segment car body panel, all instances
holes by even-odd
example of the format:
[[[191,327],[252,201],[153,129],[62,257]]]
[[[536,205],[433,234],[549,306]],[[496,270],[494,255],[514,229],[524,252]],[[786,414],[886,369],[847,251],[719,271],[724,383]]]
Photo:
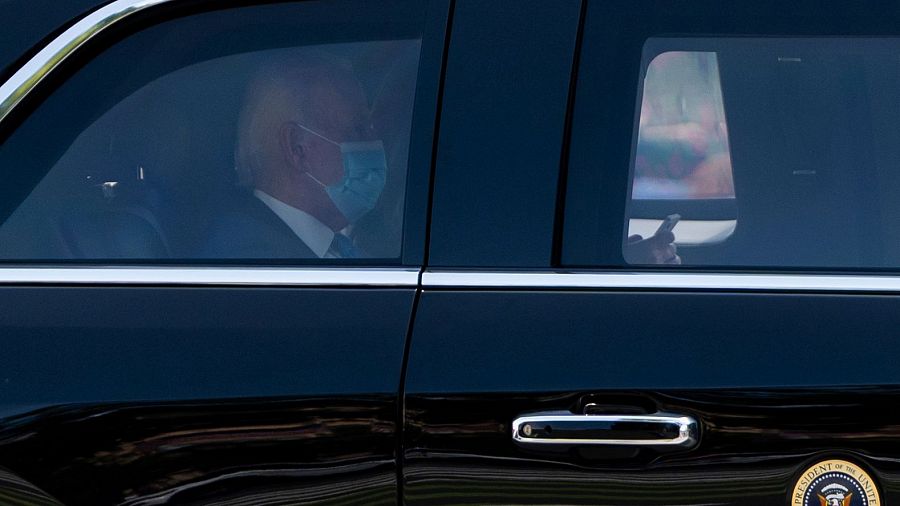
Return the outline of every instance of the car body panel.
[[[566,394],[512,393],[487,395],[420,394],[407,397],[407,433],[405,504],[569,504],[676,505],[721,504],[749,506],[759,504],[788,504],[788,497],[801,471],[813,463],[833,457],[861,463],[877,477],[883,503],[892,504],[897,500],[899,433],[893,407],[900,394],[896,388],[870,388],[827,389],[653,390],[596,390]],[[566,448],[555,453],[514,446],[509,434],[510,420],[524,412],[563,409],[577,410],[585,401],[636,406],[642,405],[669,412],[694,415],[703,422],[700,447],[690,452],[663,454],[650,451]]]
[[[416,3],[407,20],[423,40],[416,94],[406,211],[411,214],[401,257],[379,270],[358,262],[336,268],[320,264],[306,269],[280,262],[170,262],[163,267],[140,261],[61,263],[4,262],[4,267],[15,274],[2,282],[3,391],[0,395],[0,465],[66,504],[254,503],[395,504],[397,496],[398,388],[422,256],[430,172],[422,160],[431,160],[438,80],[441,72],[448,1]],[[35,89],[3,126],[14,137],[35,126],[31,121],[48,104],[63,103],[68,118],[78,115],[62,90],[84,69],[143,47],[139,38],[158,26],[170,39],[162,45],[221,36],[218,44],[203,43],[195,54],[174,49],[158,54],[159,71],[223,50],[222,43],[257,44],[231,32],[230,37],[188,27],[192,13],[208,14],[202,20],[222,32],[251,18],[238,19],[218,2],[169,2],[165,6],[132,14],[80,48]],[[325,19],[337,10],[329,4],[264,2],[257,6],[238,5],[260,22],[272,21],[283,40],[297,40],[288,20],[310,10]],[[88,8],[72,3],[28,28],[51,38]],[[41,37],[21,37],[7,49],[14,68],[35,53]],[[86,107],[112,106],[115,93],[101,86]],[[61,155],[64,145],[20,155],[49,161]],[[95,118],[83,116],[61,127],[74,136]],[[4,3],[3,8],[24,9],[23,4]],[[370,4],[360,14],[385,8]],[[275,11],[290,14],[273,20]],[[342,25],[347,32],[361,25]]]
[[[466,172],[464,163],[438,165],[434,202],[436,214],[444,200],[466,203],[456,211],[458,233],[435,216],[430,247],[434,260],[426,266],[408,360],[404,402],[404,500],[406,504],[552,504],[715,505],[792,504],[790,495],[803,470],[820,460],[845,459],[870,472],[886,504],[896,501],[898,415],[891,408],[897,403],[897,298],[894,290],[876,287],[896,283],[895,272],[801,268],[709,268],[629,265],[623,259],[629,168],[637,131],[642,49],[650,37],[830,36],[897,36],[898,9],[884,4],[736,2],[725,7],[716,2],[588,1],[583,5],[581,34],[572,26],[573,86],[566,102],[571,121],[564,133],[558,163],[535,157],[540,170],[559,173],[559,181],[532,177],[524,184],[508,175],[519,175],[500,163],[482,165],[480,175],[497,185],[462,195],[460,184],[440,171]],[[663,451],[626,446],[530,445],[513,441],[512,424],[519,417],[536,414],[583,415],[589,403],[593,413],[684,415],[700,423],[699,444],[691,450]],[[565,207],[546,251],[545,212],[536,220],[526,213],[494,213],[492,208],[508,209],[511,197],[541,207],[542,199],[560,190],[555,210]],[[515,159],[529,148],[508,140],[490,155],[496,160]],[[474,139],[463,145],[450,144],[450,154],[476,152],[484,148]],[[510,257],[489,254],[490,248],[502,248],[505,230],[511,230]],[[518,76],[500,74],[492,86],[515,89]],[[724,209],[740,234],[740,204]],[[534,243],[523,246],[516,238],[527,230]],[[538,141],[556,147],[556,137],[548,134]],[[508,182],[516,190],[505,195],[498,189]],[[480,229],[496,231],[489,242]],[[736,195],[741,183],[735,163]],[[854,276],[871,276],[872,284]]]

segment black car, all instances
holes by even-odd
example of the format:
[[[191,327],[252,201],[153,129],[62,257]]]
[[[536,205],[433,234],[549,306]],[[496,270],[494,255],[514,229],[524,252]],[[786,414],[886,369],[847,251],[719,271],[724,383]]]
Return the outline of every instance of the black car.
[[[497,504],[878,506],[900,500],[900,214],[900,3],[673,0],[235,0],[4,0],[0,62],[0,504]]]

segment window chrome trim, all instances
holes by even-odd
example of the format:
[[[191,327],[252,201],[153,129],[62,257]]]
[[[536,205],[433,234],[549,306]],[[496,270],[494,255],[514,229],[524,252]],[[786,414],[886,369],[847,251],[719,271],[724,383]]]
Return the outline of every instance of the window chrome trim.
[[[700,290],[760,291],[813,292],[900,292],[900,276],[789,274],[750,274],[649,272],[494,272],[429,270],[422,274],[422,288],[502,288],[525,289],[551,289]]]
[[[771,274],[669,273],[613,272],[535,272],[461,271],[430,270],[422,273],[422,288],[509,288],[516,289],[697,290],[826,292],[900,292],[900,276]],[[420,272],[418,268],[328,267],[230,267],[133,266],[126,267],[58,266],[14,266],[0,267],[0,285],[77,285],[242,286],[325,287],[329,286],[418,287]]]
[[[414,268],[313,268],[273,267],[0,267],[0,285],[130,285],[179,286],[239,286],[280,287],[418,287],[419,270]]]
[[[135,13],[172,0],[116,0],[88,14],[50,42],[20,68],[4,83],[0,87],[0,123],[4,120],[17,105],[48,75],[62,62],[89,40],[110,26]]]

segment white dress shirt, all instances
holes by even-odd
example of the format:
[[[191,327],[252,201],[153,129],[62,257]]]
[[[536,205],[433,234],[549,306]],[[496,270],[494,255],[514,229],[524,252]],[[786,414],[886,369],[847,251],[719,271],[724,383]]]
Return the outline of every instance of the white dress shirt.
[[[312,251],[319,258],[329,258],[334,256],[329,252],[335,233],[327,226],[309,214],[285,203],[260,190],[256,189],[253,194],[275,213]]]

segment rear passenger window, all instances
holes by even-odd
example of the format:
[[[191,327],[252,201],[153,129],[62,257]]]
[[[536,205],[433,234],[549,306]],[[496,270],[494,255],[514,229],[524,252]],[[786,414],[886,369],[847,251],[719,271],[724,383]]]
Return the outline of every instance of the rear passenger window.
[[[638,124],[637,143],[633,160],[631,197],[628,212],[628,236],[651,237],[663,222],[654,211],[665,206],[682,207],[672,201],[691,201],[682,203],[697,208],[705,205],[712,208],[720,205],[722,199],[734,200],[734,186],[717,56],[715,52],[697,51],[666,51],[655,56],[649,63],[644,77]],[[736,221],[725,215],[703,219],[680,219],[677,224],[679,244],[701,245],[722,242],[735,231]]]
[[[640,57],[632,53],[631,75],[599,89],[633,90],[632,127],[625,166],[624,133],[613,115],[619,111],[608,96],[581,99],[608,116],[576,114],[572,165],[567,196],[566,238],[579,248],[564,249],[562,264],[629,265],[633,266],[864,269],[895,269],[900,267],[900,116],[900,39],[865,37],[653,37],[642,39]],[[593,212],[578,204],[587,202],[592,188],[575,186],[580,181],[599,181],[606,184],[594,186]],[[589,236],[593,222],[605,227],[592,245],[578,235]],[[581,85],[578,98],[592,90]],[[582,176],[592,169],[603,177]],[[612,230],[617,217],[622,228]]]
[[[890,39],[740,39],[650,39],[645,46],[642,86],[631,172],[631,193],[626,213],[629,232],[622,245],[625,260],[634,264],[867,267],[900,266],[900,221],[885,218],[897,215],[897,164],[900,142],[896,92],[900,87],[900,42]]]
[[[689,51],[668,51],[658,55],[649,63],[645,77],[639,115],[638,138],[634,162],[632,199],[679,199],[734,198],[734,192],[727,133],[717,55],[713,52]]]
[[[191,16],[160,24],[131,36],[94,58],[49,96],[4,143],[0,152],[0,170],[9,175],[0,212],[0,260],[254,261],[330,263],[357,262],[399,263],[406,198],[407,168],[422,37],[423,6],[396,1],[378,7],[362,2],[340,0],[241,8]]]

